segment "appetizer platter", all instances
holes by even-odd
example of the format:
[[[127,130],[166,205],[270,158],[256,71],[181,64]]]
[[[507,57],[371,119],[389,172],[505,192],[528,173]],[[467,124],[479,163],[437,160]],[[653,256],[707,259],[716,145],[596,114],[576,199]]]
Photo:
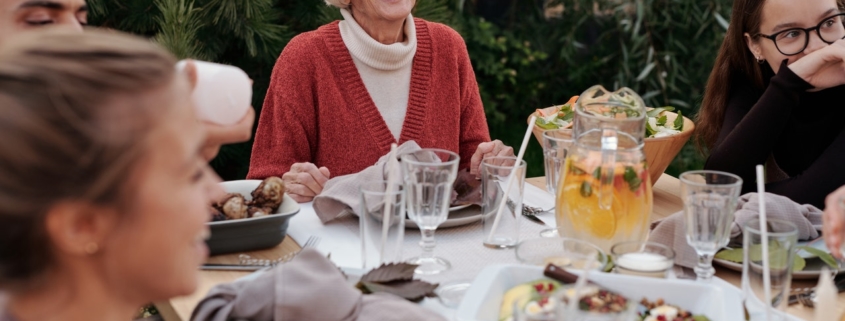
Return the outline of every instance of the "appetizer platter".
[[[614,310],[632,308],[641,320],[660,320],[660,315],[665,319],[669,316],[674,316],[673,320],[705,320],[738,321],[744,320],[741,290],[720,279],[715,279],[710,285],[687,280],[646,278],[615,274],[599,273],[590,273],[588,291],[579,300],[578,309],[610,312]],[[536,298],[542,298],[542,291],[535,285],[542,284],[546,290],[549,284],[562,286],[564,293],[570,293],[565,283],[545,277],[543,267],[515,265],[498,265],[485,268],[473,282],[458,310],[457,320],[499,321],[508,319],[507,311],[502,315],[508,298],[523,297],[511,291],[536,293]],[[550,310],[542,308],[549,302],[536,302],[532,304],[529,300],[519,305],[536,313],[543,313]],[[580,271],[570,271],[578,276]]]

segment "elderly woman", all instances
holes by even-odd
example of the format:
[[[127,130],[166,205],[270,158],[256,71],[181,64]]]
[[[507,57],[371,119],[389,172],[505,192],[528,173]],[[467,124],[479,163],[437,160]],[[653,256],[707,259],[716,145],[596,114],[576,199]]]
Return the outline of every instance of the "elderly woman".
[[[28,30],[39,29],[45,26],[49,26],[75,32],[81,32],[87,23],[88,10],[85,0],[0,0],[0,45],[5,40]],[[210,160],[216,156],[221,145],[246,141],[250,139],[255,116],[254,110],[250,108],[247,114],[236,124],[229,126],[223,126],[208,122],[203,122],[203,126],[208,134],[202,154],[205,159]]]
[[[469,168],[475,173],[483,156],[512,155],[514,150],[498,141],[490,142],[486,120],[476,81],[464,42],[458,33],[446,26],[412,17],[410,13],[416,0],[326,0],[329,4],[340,8],[344,20],[327,24],[314,31],[304,33],[291,40],[277,61],[257,129],[248,177],[257,179],[280,174],[286,182],[289,194],[300,202],[308,201],[321,192],[324,184],[330,177],[359,172],[389,152],[391,144],[415,141],[422,147],[433,147],[451,150],[461,156],[461,168]]]

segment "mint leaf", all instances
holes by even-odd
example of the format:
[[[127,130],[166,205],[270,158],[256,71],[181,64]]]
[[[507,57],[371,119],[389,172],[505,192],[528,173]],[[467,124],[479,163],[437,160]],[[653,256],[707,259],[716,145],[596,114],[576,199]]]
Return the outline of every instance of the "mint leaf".
[[[600,180],[601,178],[601,167],[599,166],[598,168],[597,166],[593,173],[593,177],[597,180]]]
[[[591,196],[592,194],[592,188],[589,182],[585,181],[581,183],[580,193],[582,197],[587,198]]]
[[[557,129],[558,129],[558,126],[552,122],[546,122],[545,119],[541,118],[537,118],[535,122],[536,126],[546,130]]]
[[[675,110],[675,108],[670,106],[664,106],[666,107],[662,107],[654,108],[647,112],[647,117],[656,117],[665,111],[671,111]]]
[[[663,115],[658,118],[657,119],[657,125],[660,126],[665,126],[666,122],[668,121],[668,117],[665,115]]]
[[[681,131],[683,130],[684,119],[681,111],[679,109],[677,115],[677,116],[674,121],[674,129]]]
[[[797,251],[803,250],[817,256],[825,263],[831,268],[837,271],[839,267],[837,261],[833,258],[831,254],[825,251],[815,248],[808,246],[797,246],[796,249]]]

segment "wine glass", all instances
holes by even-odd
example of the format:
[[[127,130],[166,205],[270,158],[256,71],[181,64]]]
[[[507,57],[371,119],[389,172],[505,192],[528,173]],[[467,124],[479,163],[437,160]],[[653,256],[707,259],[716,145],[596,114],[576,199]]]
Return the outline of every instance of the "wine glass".
[[[418,265],[414,273],[426,275],[438,274],[451,268],[451,264],[447,260],[434,256],[433,251],[435,245],[434,234],[437,227],[447,219],[454,182],[456,178],[460,157],[455,152],[439,149],[422,149],[400,155],[405,183],[407,213],[409,218],[419,226],[422,235],[420,243],[422,250],[421,256],[410,259],[409,263]]]
[[[686,172],[680,175],[681,187],[681,196],[684,202],[684,211],[686,227],[686,236],[688,244],[695,249],[699,257],[698,265],[694,269],[698,281],[710,281],[715,272],[712,263],[713,257],[717,251],[726,246],[729,240],[731,224],[733,223],[737,200],[740,193],[743,180],[734,174],[716,171],[702,170]]]

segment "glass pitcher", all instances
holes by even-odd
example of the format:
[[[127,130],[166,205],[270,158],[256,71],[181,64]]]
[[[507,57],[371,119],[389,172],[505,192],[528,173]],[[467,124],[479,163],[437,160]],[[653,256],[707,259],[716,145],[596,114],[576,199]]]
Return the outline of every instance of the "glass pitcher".
[[[647,237],[652,205],[652,190],[643,149],[646,115],[645,106],[640,96],[627,87],[613,93],[600,86],[594,86],[583,93],[575,104],[575,115],[573,133],[575,143],[562,169],[560,184],[557,193],[556,215],[558,224],[564,236],[587,241],[598,246],[608,254],[615,243],[630,241],[643,241]]]

